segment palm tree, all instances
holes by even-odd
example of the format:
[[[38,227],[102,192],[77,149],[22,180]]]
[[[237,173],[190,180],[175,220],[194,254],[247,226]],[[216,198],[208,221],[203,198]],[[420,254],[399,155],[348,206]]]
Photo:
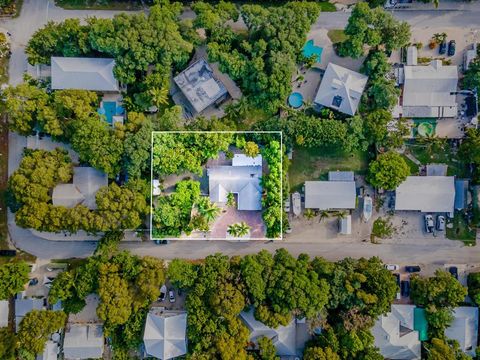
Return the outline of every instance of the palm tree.
[[[234,207],[236,204],[234,196],[235,195],[231,192],[230,191],[227,195],[227,201],[226,205],[229,206],[230,206]]]
[[[320,212],[319,222],[323,222],[321,221],[330,217],[330,213],[328,211],[324,210]]]
[[[337,218],[338,219],[340,220],[346,218],[346,214],[347,215],[345,211],[336,211],[334,214]]]
[[[229,225],[228,228],[227,232],[231,235],[235,237],[242,237],[246,235],[250,232],[250,227],[247,223],[243,222],[239,222],[241,223],[237,223]]]
[[[151,100],[152,104],[158,108],[162,105],[168,105],[168,89],[164,88],[155,88],[157,87],[153,88],[148,91],[151,98]]]
[[[303,216],[309,220],[313,219],[315,216],[315,212],[311,209],[306,209],[304,212]]]
[[[208,198],[204,197],[199,201],[198,206],[198,207],[200,214],[206,218],[208,222],[213,221],[219,214],[221,210],[217,205],[211,202]]]

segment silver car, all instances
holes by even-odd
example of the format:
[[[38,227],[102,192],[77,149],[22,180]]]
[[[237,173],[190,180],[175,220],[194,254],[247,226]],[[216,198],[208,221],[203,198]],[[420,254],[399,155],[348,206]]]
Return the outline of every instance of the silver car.
[[[444,231],[445,229],[445,217],[441,215],[438,215],[437,217],[437,221],[436,226],[437,224],[437,230],[440,231]]]

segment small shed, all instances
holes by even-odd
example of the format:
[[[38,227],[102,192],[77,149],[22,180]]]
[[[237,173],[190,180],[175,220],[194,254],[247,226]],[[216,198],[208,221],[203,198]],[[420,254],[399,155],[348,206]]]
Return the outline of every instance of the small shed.
[[[339,219],[339,233],[342,235],[351,235],[352,231],[352,228],[351,215],[348,215],[344,217]]]
[[[426,167],[426,175],[429,176],[447,176],[447,172],[448,166],[445,164],[427,164]]]
[[[417,65],[418,57],[418,50],[416,46],[409,46],[407,49],[407,65],[412,66],[412,65],[415,66]]]
[[[354,172],[352,171],[330,171],[328,174],[328,180],[331,181],[354,181]]]
[[[153,196],[157,196],[161,195],[160,181],[157,179],[153,179],[152,184],[152,194]]]
[[[467,206],[467,196],[469,183],[468,180],[457,179],[456,181],[455,179],[455,198],[454,202],[455,210],[462,210],[466,208]]]

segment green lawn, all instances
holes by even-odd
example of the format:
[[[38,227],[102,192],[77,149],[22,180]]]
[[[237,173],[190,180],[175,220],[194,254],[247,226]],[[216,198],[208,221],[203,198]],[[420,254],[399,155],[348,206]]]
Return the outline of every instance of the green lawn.
[[[402,155],[402,156],[406,162],[410,169],[410,175],[418,175],[419,171],[419,166],[406,156],[404,155]]]
[[[88,9],[97,10],[138,10],[142,9],[141,1],[123,0],[55,0],[55,4],[65,9],[74,10]]]
[[[442,163],[448,165],[447,175],[451,176],[455,175],[461,178],[469,176],[467,167],[456,156],[452,151],[452,147],[448,144],[439,147],[431,148],[427,145],[415,143],[408,145],[409,151],[424,165],[434,163]]]
[[[322,1],[324,2],[320,2],[319,4],[322,12],[333,12],[337,11],[335,5],[327,1]]]
[[[327,35],[333,44],[339,43],[344,41],[347,39],[347,35],[345,34],[343,29],[333,29],[328,31]]]
[[[467,245],[471,245],[471,246],[475,245],[476,235],[476,230],[470,228],[467,223],[463,215],[459,213],[455,213],[453,220],[449,221],[449,223],[446,229],[446,235],[448,239],[454,240],[458,240],[463,241]],[[454,227],[449,228],[451,222]]]
[[[291,191],[298,191],[306,180],[326,180],[329,171],[353,171],[357,174],[365,174],[367,169],[368,161],[366,152],[355,152],[351,154],[346,154],[338,149],[324,148],[315,148],[311,149],[299,148],[295,148],[293,154],[293,158],[289,170],[289,182]]]

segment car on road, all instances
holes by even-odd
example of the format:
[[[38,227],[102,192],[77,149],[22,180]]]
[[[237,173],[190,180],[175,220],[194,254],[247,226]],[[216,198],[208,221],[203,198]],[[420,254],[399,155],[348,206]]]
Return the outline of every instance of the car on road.
[[[169,301],[170,303],[174,303],[176,301],[175,294],[173,290],[174,289],[170,289],[169,292]]]
[[[433,233],[434,228],[434,222],[433,217],[431,214],[427,214],[424,216],[425,230],[428,233]]]
[[[32,278],[29,282],[29,286],[34,286],[38,284],[38,278]]]
[[[447,49],[447,44],[446,40],[445,40],[441,42],[439,48],[439,53],[440,55],[444,55],[446,53]]]
[[[444,231],[445,229],[445,217],[442,215],[438,215],[437,218],[436,226],[438,231]]]
[[[405,269],[406,272],[411,273],[420,272],[421,270],[420,266],[406,266]]]
[[[169,244],[169,240],[154,240],[154,243],[157,245],[162,245]]]
[[[452,266],[448,268],[449,273],[458,280],[458,268],[454,266]]]
[[[406,280],[402,280],[404,281],[401,281],[401,295],[405,297],[408,297],[410,293],[410,281]]]
[[[162,285],[160,289],[160,294],[158,300],[159,302],[163,302],[165,300],[167,293],[167,289],[166,285]]]
[[[393,264],[385,264],[385,268],[388,270],[393,271],[399,270],[399,265]]]
[[[448,49],[447,54],[448,56],[452,56],[455,55],[456,48],[456,44],[455,40],[451,40],[448,44]]]

